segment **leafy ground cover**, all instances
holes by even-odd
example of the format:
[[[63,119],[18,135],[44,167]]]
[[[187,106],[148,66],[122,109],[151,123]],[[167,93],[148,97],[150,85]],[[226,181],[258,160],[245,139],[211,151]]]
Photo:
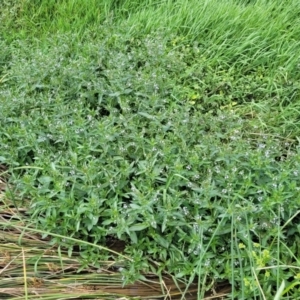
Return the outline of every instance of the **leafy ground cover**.
[[[9,184],[4,196],[13,200],[16,207],[26,206],[26,219],[55,244],[65,248],[70,256],[78,251],[81,268],[100,267],[100,262],[112,261],[122,274],[124,284],[145,278],[145,274],[172,274],[176,280],[186,280],[187,284],[198,281],[198,299],[219,282],[230,281],[232,290],[227,299],[274,299],[283,281],[282,299],[297,299],[299,295],[299,163],[299,46],[300,26],[298,18],[300,6],[296,1],[182,1],[81,1],[59,1],[4,1],[0,15],[1,38],[0,43],[0,163],[8,168]],[[124,253],[128,259],[90,244],[103,245],[111,238],[125,242]],[[79,245],[74,240],[88,242]]]

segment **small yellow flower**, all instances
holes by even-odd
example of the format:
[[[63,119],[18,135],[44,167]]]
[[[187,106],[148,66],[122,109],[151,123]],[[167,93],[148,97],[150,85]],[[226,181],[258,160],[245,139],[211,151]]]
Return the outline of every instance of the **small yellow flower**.
[[[260,248],[260,244],[259,243],[255,243],[252,245],[256,248]]]
[[[270,277],[270,272],[268,271],[265,272],[265,277],[268,278]]]
[[[251,285],[250,281],[246,278],[242,279],[244,280],[244,284],[246,287],[251,286]]]
[[[294,277],[294,278],[299,280],[300,278],[300,273],[299,273],[295,276]]]
[[[267,249],[263,250],[263,251],[262,255],[263,259],[269,259],[270,258],[270,254],[269,250],[265,250]]]
[[[193,100],[199,99],[200,96],[199,93],[193,93],[195,94],[191,94],[190,99]]]
[[[265,261],[261,258],[257,258],[256,263],[259,268],[261,268],[265,267]]]
[[[239,243],[239,249],[243,249],[247,247],[242,243]]]

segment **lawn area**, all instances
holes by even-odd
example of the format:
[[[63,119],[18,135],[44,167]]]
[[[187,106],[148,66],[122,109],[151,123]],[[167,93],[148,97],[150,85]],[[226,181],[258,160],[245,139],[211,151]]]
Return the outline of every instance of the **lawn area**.
[[[1,219],[0,250],[1,267],[0,299],[145,299],[150,297],[160,299],[221,299],[300,299],[300,18],[300,2],[294,0],[9,0],[2,0],[0,4],[0,184]],[[160,294],[141,293],[133,284],[159,285]],[[166,281],[171,281],[176,293],[168,292]],[[80,288],[69,292],[80,281]],[[128,286],[127,290],[119,293],[122,286]],[[226,286],[226,294],[218,287]]]

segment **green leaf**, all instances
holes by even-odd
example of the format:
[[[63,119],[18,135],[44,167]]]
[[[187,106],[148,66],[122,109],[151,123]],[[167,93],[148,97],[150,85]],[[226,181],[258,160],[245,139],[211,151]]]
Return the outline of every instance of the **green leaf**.
[[[148,119],[154,120],[152,119],[156,118],[154,116],[144,112],[138,112],[138,114],[147,118]]]
[[[167,222],[167,216],[164,216],[164,218],[161,229],[162,233],[165,231]]]
[[[132,231],[140,231],[150,226],[146,225],[148,224],[141,223],[137,223],[139,224],[136,224],[130,227],[129,230]]]
[[[71,257],[73,252],[73,248],[71,245],[68,249],[68,257]]]
[[[275,296],[274,300],[280,300],[282,295],[289,290],[290,286],[284,291],[283,291],[285,287],[285,283],[283,280]]]
[[[79,219],[76,224],[76,231],[79,231],[80,226],[81,222]]]
[[[87,226],[88,231],[89,231],[93,228],[94,224],[91,222],[90,222],[86,224]]]
[[[43,184],[50,184],[48,183],[52,182],[53,179],[49,176],[43,176],[39,178],[38,177],[38,181]]]
[[[292,289],[297,285],[300,285],[300,281],[296,281],[291,284],[284,290],[283,290],[285,286],[284,283],[284,281],[283,281],[277,293],[276,296],[277,297],[277,294],[278,294],[282,296],[289,292]],[[274,300],[277,300],[277,298],[275,298]],[[281,298],[278,298],[278,300],[279,299]]]
[[[131,207],[134,209],[141,209],[141,206],[140,206],[136,204],[130,204],[130,208]]]
[[[130,238],[133,243],[136,244],[138,240],[137,241],[137,237],[136,232],[132,231],[130,234]]]
[[[169,247],[169,242],[161,236],[157,235],[155,239],[156,239],[159,244],[164,247],[167,248]]]
[[[99,217],[100,216],[92,216],[91,221],[93,225],[96,225],[98,223]]]
[[[112,219],[108,219],[104,221],[103,220],[102,225],[109,225],[114,222],[113,221]]]
[[[174,276],[177,278],[181,278],[187,275],[185,271],[183,271],[178,273]]]

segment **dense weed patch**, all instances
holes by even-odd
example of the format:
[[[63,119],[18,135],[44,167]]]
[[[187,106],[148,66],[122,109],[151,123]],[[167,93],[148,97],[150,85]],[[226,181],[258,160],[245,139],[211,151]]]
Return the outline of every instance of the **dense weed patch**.
[[[261,286],[266,298],[273,297],[282,280],[296,284],[299,265],[299,142],[299,108],[298,57],[290,57],[297,45],[292,36],[300,27],[296,26],[290,34],[280,36],[271,30],[269,36],[250,35],[251,26],[245,27],[248,21],[257,22],[253,15],[246,16],[255,6],[233,5],[226,17],[244,9],[244,15],[235,18],[232,24],[243,24],[245,32],[239,36],[235,31],[224,44],[226,19],[213,19],[213,13],[206,15],[206,21],[216,33],[208,32],[201,36],[195,35],[197,27],[186,26],[165,35],[161,26],[155,31],[139,33],[129,24],[148,12],[141,8],[121,20],[97,26],[98,31],[77,29],[81,32],[63,32],[37,39],[17,39],[9,45],[6,38],[1,39],[0,60],[1,87],[0,96],[0,161],[11,168],[11,182],[16,190],[7,192],[7,196],[13,196],[17,205],[28,203],[28,214],[40,229],[65,236],[102,244],[108,239],[115,238],[126,242],[125,253],[133,259],[133,263],[115,262],[124,275],[124,282],[141,279],[146,272],[169,272],[177,278],[198,279],[201,292],[224,279],[229,280],[233,286],[232,299],[260,299],[262,295]],[[79,247],[83,266],[97,265],[97,261],[108,259],[108,254],[85,245]],[[51,241],[66,246],[71,254],[76,245],[66,239],[55,238]],[[37,13],[63,8],[54,0],[48,5],[44,4]],[[180,15],[172,14],[168,20],[180,19]],[[214,0],[211,7],[207,6],[206,14],[215,8]],[[183,11],[190,11],[189,4],[184,2]],[[263,26],[259,23],[254,27],[265,33]],[[271,26],[288,26],[288,22],[279,25],[274,21]],[[152,5],[147,8],[159,10],[159,6]],[[224,12],[224,7],[220,4],[219,13]],[[124,31],[118,27],[123,23]]]

